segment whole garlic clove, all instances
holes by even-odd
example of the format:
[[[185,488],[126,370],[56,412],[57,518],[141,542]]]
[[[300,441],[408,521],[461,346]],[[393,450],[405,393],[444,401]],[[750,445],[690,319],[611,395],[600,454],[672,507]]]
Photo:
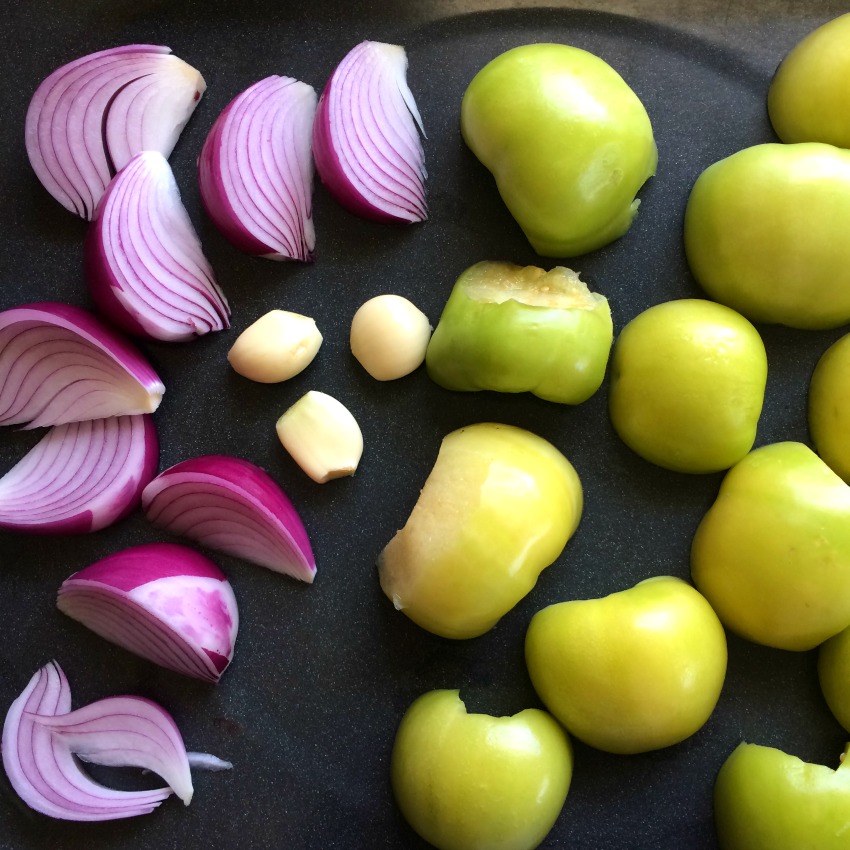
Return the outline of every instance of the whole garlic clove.
[[[352,475],[356,470],[363,452],[363,441],[361,429],[350,411],[340,402],[331,396],[318,391],[309,391],[280,417],[276,424],[276,430],[281,443],[305,473],[317,483],[324,483],[335,478]]]
[[[373,378],[384,381],[400,378],[412,372],[423,363],[432,328],[426,315],[407,299],[399,295],[385,294],[373,298],[361,305],[353,317],[350,334],[350,344],[353,355]]]
[[[323,339],[313,319],[296,313],[280,310],[272,310],[261,317],[242,332],[229,351],[228,360],[235,371],[248,379],[263,383],[276,383],[290,379],[305,369],[316,356]]]

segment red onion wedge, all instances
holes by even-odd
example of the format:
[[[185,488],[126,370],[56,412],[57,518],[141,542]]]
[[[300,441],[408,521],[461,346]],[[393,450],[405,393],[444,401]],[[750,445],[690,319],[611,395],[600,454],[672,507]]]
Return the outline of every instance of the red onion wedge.
[[[52,302],[43,302],[9,309],[0,313],[0,425],[21,425],[30,428],[115,416],[154,412],[159,405],[165,388],[157,375],[138,350],[89,313],[79,308]]]
[[[101,636],[165,668],[209,682],[217,682],[231,661],[238,628],[238,609],[231,586],[219,568],[200,553],[176,544],[156,543],[132,547],[107,557],[74,574],[63,583],[59,591],[57,604],[60,610]]]
[[[309,583],[313,581],[316,571],[315,561],[306,530],[292,503],[270,476],[257,466],[241,459],[220,455],[211,455],[184,461],[164,471],[147,485],[142,495],[142,506],[150,521],[174,534],[187,537],[207,547],[228,553]]]
[[[50,733],[83,761],[94,764],[117,767],[136,767],[151,771],[160,776],[187,806],[194,795],[189,761],[182,737],[172,717],[163,708],[151,701],[137,696],[119,696],[103,699],[69,713],[58,715],[26,714],[27,718]]]
[[[323,183],[341,205],[357,215],[379,221],[398,222],[418,222],[427,218],[424,183],[426,176],[423,150],[417,126],[424,136],[422,120],[406,80],[408,62],[404,47],[365,40],[349,52],[333,73],[320,99],[313,128],[312,145],[316,168]]]
[[[312,216],[313,167],[310,146],[317,96],[312,86],[288,77],[272,76],[258,82],[236,97],[222,112],[214,124],[203,146],[199,159],[199,183],[202,200],[209,215],[223,235],[239,249],[251,255],[277,260],[312,260],[315,238]]]
[[[24,802],[33,809],[51,817],[79,821],[104,821],[150,813],[173,792],[169,788],[130,792],[113,790],[96,783],[82,770],[68,746],[55,736],[33,716],[48,717],[67,714],[71,708],[70,687],[59,665],[52,661],[35,674],[22,694],[14,701],[7,714],[2,732],[2,761],[11,785]]]
[[[180,341],[229,327],[229,306],[215,279],[179,193],[170,165],[157,151],[144,151],[134,157],[113,179],[99,204],[86,238],[84,260],[90,292],[97,306],[115,324],[129,333],[164,341]]]
[[[155,150],[168,157],[207,86],[198,71],[172,54],[169,47],[146,45],[128,45],[87,55],[60,67],[44,80],[33,95],[26,118],[26,149],[36,175],[51,195],[69,210],[86,219],[91,219],[96,206],[112,177],[136,154],[144,150]]]
[[[155,475],[158,463],[158,443],[153,419],[148,414],[93,420],[56,426],[14,467],[0,479],[0,528],[17,531],[44,534],[79,534],[97,531],[122,519],[138,506],[143,488]]]

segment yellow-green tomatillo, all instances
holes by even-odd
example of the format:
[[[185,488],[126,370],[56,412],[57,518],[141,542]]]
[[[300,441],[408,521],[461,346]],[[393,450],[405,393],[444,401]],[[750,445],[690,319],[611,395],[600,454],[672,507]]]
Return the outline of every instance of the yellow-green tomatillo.
[[[548,834],[564,804],[571,780],[573,757],[568,737],[554,719],[539,709],[527,709],[507,718],[468,713],[457,691],[441,690],[425,693],[410,706],[398,729],[392,754],[391,777],[394,794],[405,819],[420,836],[441,850],[531,850]]]
[[[832,713],[843,727],[850,733],[850,626],[822,644],[818,654],[818,670],[819,680],[824,697]]]
[[[835,771],[823,765],[807,763],[776,748],[744,743],[734,750],[720,769],[714,788],[714,809],[720,850],[847,850],[850,833],[850,759],[845,758]]]
[[[546,706],[571,734],[596,748],[618,754],[640,753],[673,745],[695,733],[704,725],[717,703],[725,677],[727,658],[726,633],[710,605],[693,587],[678,578],[662,576],[643,581],[631,588],[602,598],[564,602],[546,607],[533,616],[526,636],[525,655],[532,684]]]
[[[395,606],[423,628],[445,637],[463,639],[484,634],[535,586],[539,573],[558,557],[579,523],[583,501],[581,485],[574,467],[551,443],[528,431],[509,425],[482,423],[455,430],[444,438],[435,465],[404,528],[387,544],[379,559],[380,587]]]
[[[786,143],[814,141],[850,148],[850,51],[850,14],[845,14],[826,23],[809,34],[790,51],[777,70],[768,92],[768,108],[771,121],[779,138]]]
[[[730,308],[706,300],[686,299],[657,304],[640,314],[625,326],[614,345],[608,410],[614,428],[626,444],[644,459],[666,468],[685,473],[709,473],[727,469],[742,458],[753,447],[763,403],[767,377],[767,357],[761,337],[751,323]]]
[[[808,420],[810,433],[816,449],[823,460],[846,481],[850,483],[850,393],[850,334],[846,334],[831,345],[820,358],[814,370],[810,384],[808,403]]]
[[[691,564],[694,583],[714,608],[724,625],[749,640],[781,649],[802,651],[811,649],[850,625],[850,488],[808,447],[798,442],[783,442],[755,449],[726,474],[716,500],[699,525],[691,547]]]
[[[847,222],[850,218],[850,151],[818,143],[762,144],[738,152],[710,166],[697,178],[686,207],[684,233],[687,260],[696,279],[711,297],[735,309],[752,320],[805,329],[835,328],[850,321],[850,241],[847,237]]]
[[[461,391],[491,390],[511,393],[530,392],[546,400],[577,405],[590,397],[602,384],[613,337],[611,313],[606,297],[589,291],[576,272],[560,266],[549,271],[533,266],[521,267],[509,263],[484,261],[467,269],[455,284],[427,350],[426,363],[430,377],[444,388]]]
[[[617,72],[601,58],[573,46],[543,43],[520,46],[498,56],[481,69],[468,86],[461,105],[461,129],[467,145],[493,175],[504,202],[539,255],[568,258],[597,249],[623,235],[631,224],[640,203],[634,197],[646,180],[656,172],[657,152],[650,121],[642,102]]]

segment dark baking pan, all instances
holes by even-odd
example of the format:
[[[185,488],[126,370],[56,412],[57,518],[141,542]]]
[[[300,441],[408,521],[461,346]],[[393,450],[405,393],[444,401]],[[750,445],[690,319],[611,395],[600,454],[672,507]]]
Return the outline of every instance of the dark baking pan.
[[[300,511],[315,546],[319,575],[311,587],[224,556],[213,556],[233,581],[243,620],[233,663],[218,686],[206,686],[160,669],[101,640],[55,610],[55,590],[69,574],[121,547],[166,538],[137,514],[112,528],[81,539],[39,538],[0,533],[0,712],[4,712],[38,667],[54,657],[65,668],[77,706],[117,692],[150,696],[172,712],[190,748],[210,751],[234,762],[232,773],[198,775],[195,800],[188,809],[172,799],[153,814],[133,821],[85,825],[48,820],[25,809],[6,785],[0,794],[0,845],[4,848],[290,848],[424,848],[393,805],[388,767],[395,729],[409,703],[432,688],[460,688],[470,710],[508,714],[539,703],[524,668],[523,638],[533,612],[556,601],[604,595],[656,574],[689,575],[689,546],[695,527],[717,493],[721,475],[689,476],[665,471],[640,460],[616,438],[606,413],[607,384],[589,402],[571,409],[528,397],[447,393],[420,371],[396,383],[375,383],[354,361],[347,346],[350,318],[363,300],[385,291],[407,295],[436,323],[454,279],[482,258],[540,263],[501,202],[490,176],[465,147],[459,133],[459,100],[476,71],[499,52],[524,42],[559,41],[591,50],[616,67],[642,99],[653,121],[659,152],[658,174],[644,187],[639,217],[625,238],[570,263],[612,302],[616,330],[655,302],[701,295],[685,264],[681,235],[684,204],[695,178],[707,165],[743,147],[774,139],[765,111],[766,88],[783,53],[810,28],[808,19],[752,20],[734,42],[758,44],[758,54],[682,29],[594,11],[523,9],[437,14],[430,4],[219,2],[76,2],[44,0],[7,8],[4,30],[0,180],[0,309],[43,299],[89,306],[80,260],[85,225],[57,205],[39,185],[26,160],[22,123],[31,93],[51,70],[79,55],[126,42],[162,43],[202,71],[210,87],[171,157],[181,192],[233,308],[233,330],[184,345],[144,345],[168,388],[156,418],[162,446],[161,468],[202,453],[231,453],[262,465],[282,484]],[[317,259],[313,265],[277,264],[240,255],[214,229],[200,208],[194,170],[199,148],[219,110],[247,85],[273,72],[295,76],[320,90],[340,57],[363,38],[404,44],[410,56],[409,80],[425,122],[430,219],[420,226],[390,227],[355,219],[316,186]],[[550,440],[571,459],[585,484],[586,508],[578,533],[529,595],[483,638],[455,643],[426,633],[393,609],[378,587],[375,557],[408,516],[446,432],[476,421],[500,421],[528,428]],[[608,850],[714,848],[711,793],[719,765],[742,739],[780,747],[808,760],[835,765],[845,738],[818,691],[815,654],[773,651],[729,636],[729,672],[719,705],[704,729],[680,745],[645,755],[620,758],[576,743],[574,781],[562,815],[542,846]],[[279,414],[308,389],[322,389],[345,401],[363,427],[366,449],[356,476],[320,486],[309,481],[280,447],[273,428]],[[224,356],[238,332],[274,306],[314,316],[325,337],[315,364],[290,382],[269,386],[252,384],[231,372]],[[805,404],[808,380],[818,357],[838,335],[762,327],[771,373],[757,443],[807,439]],[[0,435],[0,470],[8,469],[35,440],[36,434],[5,429]]]

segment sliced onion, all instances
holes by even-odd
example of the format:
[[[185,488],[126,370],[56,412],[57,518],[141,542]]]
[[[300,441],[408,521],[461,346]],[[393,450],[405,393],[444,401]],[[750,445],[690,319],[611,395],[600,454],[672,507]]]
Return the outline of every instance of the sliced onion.
[[[156,543],[132,547],[107,557],[74,574],[63,583],[59,591],[57,604],[60,610],[106,639],[148,660],[179,673],[216,683],[231,661],[238,628],[238,609],[231,586],[219,568],[200,553],[176,544]]]
[[[171,467],[152,480],[142,493],[142,506],[149,520],[174,534],[187,537],[213,549],[225,552],[309,583],[315,578],[316,566],[308,536],[299,515],[289,499],[271,477],[256,465],[240,459],[221,455],[211,455],[188,460]]]
[[[22,694],[14,701],[7,714],[2,733],[2,759],[6,773],[13,788],[29,807],[54,818],[82,821],[104,821],[150,813],[172,793],[170,788],[130,792],[109,789],[95,782],[83,772],[68,746],[52,735],[49,729],[34,720],[33,715],[50,716],[67,714],[71,708],[70,687],[59,665],[52,661],[35,674]]]
[[[168,157],[207,86],[197,70],[173,55],[168,47],[148,45],[128,45],[87,55],[60,67],[44,80],[33,95],[26,118],[26,147],[33,169],[48,192],[69,210],[86,219],[91,219],[97,204],[112,177],[136,154],[144,150],[155,150]]]
[[[0,425],[21,425],[32,428],[107,417],[154,412],[159,405],[164,391],[163,383],[138,350],[86,311],[66,304],[43,302],[9,309],[0,313]]]
[[[83,761],[104,766],[143,768],[159,775],[185,804],[189,805],[194,794],[189,761],[182,737],[172,717],[163,708],[151,701],[137,696],[119,696],[103,699],[72,712],[59,715],[26,714],[36,725],[46,729]]]
[[[42,534],[79,534],[97,531],[122,519],[138,506],[143,488],[154,476],[158,463],[158,443],[153,418],[147,415],[106,418],[56,426],[14,467],[0,479],[0,528]]]
[[[172,170],[164,156],[156,151],[145,151],[133,157],[111,182],[98,207],[86,238],[84,259],[90,292],[97,305],[116,325],[133,334],[164,341],[180,341],[229,327],[230,306],[219,287],[181,198]]]
[[[199,183],[202,200],[208,213],[222,234],[238,248],[249,254],[277,260],[293,259],[311,261],[315,240],[312,210],[313,169],[311,154],[311,133],[317,98],[313,87],[289,77],[271,76],[256,83],[234,99],[220,114],[206,139],[199,158]]]
[[[427,218],[424,183],[426,176],[424,154],[417,127],[424,133],[421,117],[406,80],[407,58],[404,47],[366,40],[350,51],[333,73],[320,99],[313,128],[313,153],[317,170],[323,183],[340,204],[355,214],[380,221],[418,222]]]

